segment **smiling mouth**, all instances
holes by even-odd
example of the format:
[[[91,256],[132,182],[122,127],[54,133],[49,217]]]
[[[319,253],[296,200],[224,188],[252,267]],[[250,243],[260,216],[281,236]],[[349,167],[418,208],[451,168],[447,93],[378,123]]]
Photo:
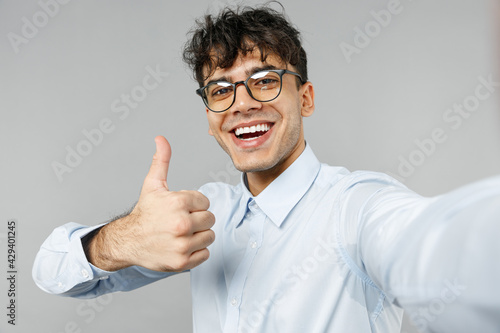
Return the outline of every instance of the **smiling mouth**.
[[[261,124],[255,125],[247,127],[239,127],[234,129],[233,132],[238,139],[240,140],[247,141],[254,140],[262,136],[268,132],[271,128],[273,125],[273,123],[263,123]]]

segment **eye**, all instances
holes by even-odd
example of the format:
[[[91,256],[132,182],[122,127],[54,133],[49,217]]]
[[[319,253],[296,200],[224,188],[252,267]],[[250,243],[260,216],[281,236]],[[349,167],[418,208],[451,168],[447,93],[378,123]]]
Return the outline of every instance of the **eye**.
[[[229,94],[228,93],[232,90],[228,88],[218,88],[220,89],[216,89],[212,92],[212,96],[221,95]]]
[[[280,85],[280,82],[279,77],[267,76],[257,80],[251,84],[252,89],[257,89],[261,91],[268,90],[272,90],[279,89]]]
[[[228,97],[228,96],[232,95],[233,91],[232,85],[230,83],[226,82],[217,82],[209,86],[208,91],[208,96],[219,99],[222,98]]]
[[[271,77],[266,77],[261,79],[255,82],[257,83],[255,84],[268,85],[280,82],[276,79]]]
[[[262,71],[252,75],[250,82],[249,82],[251,86],[260,89],[272,89],[280,86],[280,77],[277,73],[269,71]]]

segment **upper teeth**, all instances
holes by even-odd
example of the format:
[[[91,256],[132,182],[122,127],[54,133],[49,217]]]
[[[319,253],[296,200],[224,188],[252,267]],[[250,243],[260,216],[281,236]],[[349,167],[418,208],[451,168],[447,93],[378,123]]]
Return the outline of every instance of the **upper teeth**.
[[[254,133],[258,131],[268,131],[270,128],[271,127],[267,124],[258,124],[258,125],[246,127],[241,127],[236,129],[235,132],[236,136],[238,136],[242,134],[250,133]]]

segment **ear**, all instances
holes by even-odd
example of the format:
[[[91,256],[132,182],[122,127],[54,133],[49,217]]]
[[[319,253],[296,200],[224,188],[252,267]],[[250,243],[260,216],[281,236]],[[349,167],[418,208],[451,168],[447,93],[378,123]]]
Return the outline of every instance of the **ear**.
[[[209,124],[208,134],[212,136],[213,136],[213,133],[210,127],[210,126]],[[206,107],[207,120],[209,115],[210,114],[210,110],[207,108]]]
[[[312,83],[308,81],[301,86],[299,90],[301,101],[301,115],[304,117],[308,117],[312,115],[315,109],[314,98],[314,90],[313,85]]]

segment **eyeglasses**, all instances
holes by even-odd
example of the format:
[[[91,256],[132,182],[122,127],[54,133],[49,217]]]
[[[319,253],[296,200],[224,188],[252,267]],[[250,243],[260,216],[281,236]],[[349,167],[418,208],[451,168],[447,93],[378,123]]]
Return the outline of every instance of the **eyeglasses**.
[[[291,74],[297,76],[303,85],[304,82],[300,74],[284,69],[279,70],[265,70],[257,72],[248,77],[245,81],[239,81],[232,83],[225,81],[220,81],[212,82],[207,85],[196,90],[196,93],[201,96],[204,103],[209,110],[217,113],[227,111],[233,104],[236,97],[236,87],[241,84],[245,86],[248,93],[254,100],[261,102],[268,102],[277,98],[281,92],[282,86],[282,78],[284,74]]]

